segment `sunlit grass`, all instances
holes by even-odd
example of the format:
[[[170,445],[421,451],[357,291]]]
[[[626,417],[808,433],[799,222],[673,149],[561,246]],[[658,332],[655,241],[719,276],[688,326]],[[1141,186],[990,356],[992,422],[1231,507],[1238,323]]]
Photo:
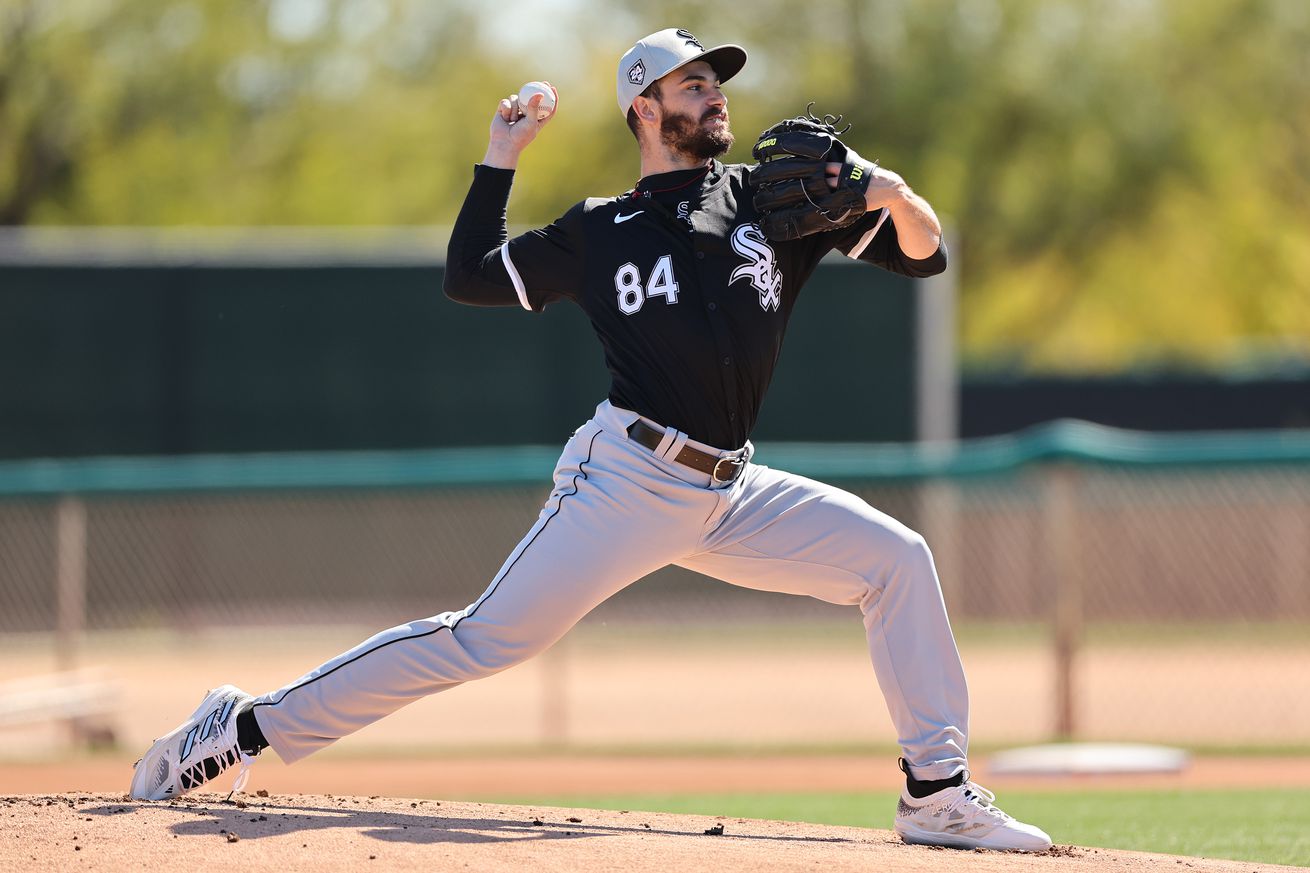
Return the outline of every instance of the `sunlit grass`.
[[[1310,789],[1273,789],[1269,790],[1234,790],[1047,792],[1006,791],[997,801],[1008,813],[1046,829],[1057,844],[1121,849],[1310,867]],[[805,822],[890,829],[896,802],[895,792],[750,793],[579,795],[496,797],[487,800],[525,805],[620,809]]]

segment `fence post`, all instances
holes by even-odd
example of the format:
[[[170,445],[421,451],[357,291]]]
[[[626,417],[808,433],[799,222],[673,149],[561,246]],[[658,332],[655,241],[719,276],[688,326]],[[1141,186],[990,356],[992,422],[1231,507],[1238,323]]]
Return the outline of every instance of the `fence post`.
[[[916,438],[920,445],[927,444],[948,455],[958,451],[960,394],[956,330],[958,263],[945,273],[918,281],[916,300],[915,382]],[[949,609],[963,611],[962,580],[963,562],[960,558],[960,495],[955,481],[934,477],[923,482],[917,489],[919,519],[916,525],[925,536],[932,551],[944,597]],[[945,232],[951,250],[956,250],[950,229]]]
[[[924,535],[932,552],[944,600],[951,615],[958,620],[964,613],[963,575],[964,571],[961,555],[960,540],[963,534],[960,522],[960,494],[954,482],[943,478],[932,478],[919,485],[919,529]]]
[[[1054,730],[1057,740],[1071,740],[1077,732],[1077,717],[1075,672],[1077,651],[1083,635],[1083,566],[1077,503],[1079,479],[1076,469],[1066,464],[1052,464],[1043,471],[1044,500],[1043,533],[1048,571],[1053,577],[1052,637],[1055,674],[1055,699]]]
[[[1294,501],[1294,497],[1281,497],[1272,503],[1274,548],[1269,551],[1275,562],[1272,575],[1274,587],[1274,603],[1277,615],[1286,620],[1310,618],[1310,522],[1301,505]]]
[[[81,498],[74,496],[65,496],[60,498],[56,506],[56,561],[55,574],[56,616],[55,655],[56,669],[65,675],[76,668],[79,660],[86,626],[86,587],[87,553],[86,508]],[[71,716],[65,720],[66,735],[74,743],[81,743],[87,735],[82,718]]]
[[[952,268],[944,273],[918,281],[916,297],[915,388],[916,439],[921,442],[955,441],[959,435],[959,413],[960,393],[956,329],[959,264],[953,262]],[[948,229],[945,234],[957,259],[958,249]]]
[[[55,574],[56,612],[56,666],[61,671],[73,670],[77,664],[86,626],[86,510],[84,502],[76,496],[64,496],[56,504],[56,570]]]
[[[542,679],[541,689],[542,695],[539,723],[539,738],[542,746],[555,749],[566,747],[569,743],[569,680],[568,661],[569,635],[565,636],[537,658]]]

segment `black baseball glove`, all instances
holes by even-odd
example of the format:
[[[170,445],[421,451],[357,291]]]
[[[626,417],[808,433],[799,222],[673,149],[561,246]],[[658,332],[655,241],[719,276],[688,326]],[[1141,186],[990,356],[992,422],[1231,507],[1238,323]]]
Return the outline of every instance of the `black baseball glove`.
[[[850,127],[837,131],[841,116],[817,118],[810,112],[811,103],[806,115],[781,121],[762,132],[751,152],[760,163],[750,174],[751,183],[755,186],[754,204],[760,215],[759,223],[766,237],[775,241],[792,240],[813,234],[848,226],[858,220],[866,211],[865,195],[876,162],[866,161],[839,139]],[[829,163],[842,164],[832,188],[826,168]]]

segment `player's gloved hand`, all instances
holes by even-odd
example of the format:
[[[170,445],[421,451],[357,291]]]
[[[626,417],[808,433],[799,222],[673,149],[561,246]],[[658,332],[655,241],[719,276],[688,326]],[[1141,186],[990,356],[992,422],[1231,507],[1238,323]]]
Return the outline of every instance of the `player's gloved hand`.
[[[750,180],[755,189],[753,202],[760,215],[760,225],[766,237],[775,241],[792,240],[813,234],[848,226],[858,220],[866,212],[866,193],[877,162],[866,161],[840,140],[836,125],[842,119],[825,116],[821,119],[814,117],[807,107],[807,115],[782,121],[764,130],[751,152],[761,164],[750,172]],[[835,180],[829,165],[836,168]]]

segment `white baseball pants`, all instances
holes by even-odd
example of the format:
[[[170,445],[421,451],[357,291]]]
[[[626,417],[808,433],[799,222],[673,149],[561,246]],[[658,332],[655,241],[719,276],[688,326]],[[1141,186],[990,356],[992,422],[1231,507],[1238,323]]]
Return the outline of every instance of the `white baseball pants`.
[[[809,596],[861,609],[875,673],[914,777],[925,780],[951,777],[966,767],[968,703],[966,683],[929,549],[918,534],[853,495],[832,486],[751,463],[734,483],[713,487],[708,476],[672,461],[684,444],[718,453],[669,428],[661,456],[628,439],[627,427],[639,416],[605,402],[568,442],[555,469],[553,491],[532,528],[505,561],[485,592],[471,606],[385,630],[277,691],[256,699],[255,718],[274,751],[292,763],[420,698],[511,667],[547,649],[598,604],[636,580],[668,564],[676,564],[742,587]]]

